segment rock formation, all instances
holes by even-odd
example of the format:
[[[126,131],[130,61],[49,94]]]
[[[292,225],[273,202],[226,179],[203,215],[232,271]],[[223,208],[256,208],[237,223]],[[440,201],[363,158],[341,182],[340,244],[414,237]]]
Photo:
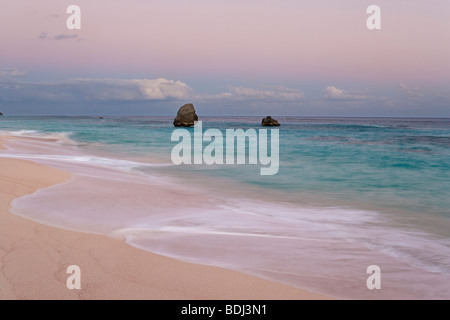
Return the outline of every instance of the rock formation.
[[[179,110],[175,119],[174,120],[173,125],[176,127],[190,127],[194,125],[197,120],[198,122],[198,117],[195,111],[194,105],[191,103],[182,106]]]
[[[0,114],[0,116],[3,116],[4,115],[1,111]]]
[[[271,117],[272,116],[267,116],[267,117],[262,119],[262,126],[280,126],[280,123],[276,120]]]

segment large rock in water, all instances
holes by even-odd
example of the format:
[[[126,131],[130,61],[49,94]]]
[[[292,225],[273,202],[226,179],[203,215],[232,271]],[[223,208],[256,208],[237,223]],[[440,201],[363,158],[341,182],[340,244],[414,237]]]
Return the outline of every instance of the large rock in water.
[[[1,111],[0,114],[0,116],[3,116],[4,115]]]
[[[184,105],[180,108],[174,121],[173,124],[176,127],[190,127],[194,125],[197,120],[198,122],[198,116],[196,115],[194,105],[191,103]]]
[[[262,126],[280,126],[280,123],[276,120],[271,117],[272,116],[267,116],[267,117],[262,119]]]

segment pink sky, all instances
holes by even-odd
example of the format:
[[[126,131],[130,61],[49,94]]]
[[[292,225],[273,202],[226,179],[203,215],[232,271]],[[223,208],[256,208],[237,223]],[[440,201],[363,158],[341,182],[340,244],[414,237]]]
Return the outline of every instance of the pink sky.
[[[275,107],[281,113],[299,115],[450,116],[450,0],[378,0],[374,1],[350,0],[343,1],[327,0],[304,1],[294,0],[207,0],[2,0],[0,8],[0,102],[10,113],[25,114],[32,112],[30,101],[47,106],[61,106],[61,102],[74,104],[71,112],[86,112],[103,103],[122,111],[124,103],[133,104],[136,109],[127,112],[145,112],[150,104],[164,113],[163,101],[168,107],[192,100],[213,114],[255,113]],[[81,8],[81,30],[67,30],[67,6],[76,4]],[[381,30],[369,30],[366,26],[368,5],[378,5],[381,9]],[[50,114],[60,109],[49,109]]]
[[[375,1],[374,3],[356,0],[347,1],[343,4],[332,1],[291,1],[147,1],[139,0],[123,1],[115,0],[77,1],[43,0],[2,1],[0,13],[0,41],[2,45],[0,60],[3,67],[64,69],[69,70],[98,70],[99,74],[106,71],[143,71],[155,76],[207,75],[217,77],[234,75],[250,77],[271,76],[293,79],[338,79],[400,82],[405,80],[448,81],[450,77],[450,1]],[[382,11],[382,30],[370,31],[364,26],[368,15],[365,11],[369,4],[378,4]],[[82,13],[82,29],[78,31],[67,30],[65,23],[68,16],[65,11],[69,4],[80,5]],[[44,31],[50,37],[76,34],[77,38],[60,40],[38,39]]]

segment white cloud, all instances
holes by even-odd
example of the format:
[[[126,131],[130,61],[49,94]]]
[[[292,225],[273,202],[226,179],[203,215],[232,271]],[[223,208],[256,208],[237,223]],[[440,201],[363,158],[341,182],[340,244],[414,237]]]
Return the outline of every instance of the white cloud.
[[[404,83],[400,82],[399,85],[399,89],[405,94],[409,97],[413,99],[416,99],[423,96],[419,89],[415,88],[411,88],[407,87]]]
[[[0,80],[9,80],[14,79],[17,77],[19,77],[25,75],[25,72],[22,72],[15,68],[11,69],[0,70]]]
[[[73,39],[78,37],[78,35],[76,34],[69,35],[65,34],[59,34],[53,37],[55,38],[52,39],[56,40]]]
[[[57,40],[74,39],[78,37],[78,35],[76,34],[60,34],[53,36],[47,32],[41,32],[41,33],[38,37],[38,39],[42,39]]]
[[[156,79],[70,79],[65,81],[36,83],[26,82],[16,82],[16,86],[3,86],[0,90],[0,96],[7,101],[29,100],[50,101],[74,101],[78,100],[91,101],[99,100],[103,101],[112,100],[117,101],[168,100],[172,99],[177,100],[184,100],[192,98],[192,89],[186,84],[180,81],[169,80],[162,78]]]
[[[261,86],[258,88],[252,88],[229,86],[228,91],[220,94],[214,95],[204,95],[200,97],[207,100],[210,99],[219,100],[221,99],[237,101],[244,101],[248,100],[252,101],[259,100],[286,101],[296,101],[304,99],[304,94],[300,90],[288,88],[281,86],[272,87],[270,86]]]
[[[288,102],[295,102],[304,100],[304,94],[300,90],[279,86],[260,86],[256,88],[251,88],[239,86],[228,86],[225,92],[218,94],[195,94],[192,88],[184,82],[165,78],[145,79],[85,78],[78,78],[59,81],[33,82],[18,81],[16,78],[25,74],[16,69],[0,70],[0,96],[3,101],[19,101],[23,100],[52,101],[112,101],[181,100],[244,102],[257,102],[262,101],[275,102],[279,101]]]
[[[154,79],[131,80],[132,82],[137,84],[141,92],[147,99],[156,100],[168,99],[168,98],[181,100],[190,98],[192,94],[192,89],[186,84],[180,81],[169,80],[162,78]]]
[[[356,100],[365,100],[371,98],[363,94],[357,93],[352,93],[348,91],[339,89],[334,86],[330,86],[325,89],[325,98],[328,100],[337,100],[341,101]]]
[[[270,102],[296,102],[304,100],[304,94],[300,90],[279,86],[260,86],[256,88],[250,88],[238,86],[228,86],[227,91],[219,94],[195,94],[192,88],[184,82],[162,78],[150,79],[79,78],[61,81],[43,82],[31,82],[19,81],[13,78],[24,74],[15,69],[0,71],[0,80],[2,76],[13,79],[0,82],[0,96],[3,101],[60,101],[139,101],[154,100],[159,101],[168,100],[191,101],[195,100],[202,101],[252,102],[257,103],[261,101]]]

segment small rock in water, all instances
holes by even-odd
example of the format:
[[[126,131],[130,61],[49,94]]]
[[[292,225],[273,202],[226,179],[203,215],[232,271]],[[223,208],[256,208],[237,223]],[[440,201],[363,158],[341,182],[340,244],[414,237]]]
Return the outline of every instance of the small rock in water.
[[[280,126],[280,123],[276,120],[271,117],[272,116],[267,116],[267,117],[262,119],[262,126]]]
[[[176,127],[190,127],[194,125],[197,120],[198,122],[198,117],[195,111],[194,105],[191,103],[184,105],[180,108],[174,121],[173,124]]]

